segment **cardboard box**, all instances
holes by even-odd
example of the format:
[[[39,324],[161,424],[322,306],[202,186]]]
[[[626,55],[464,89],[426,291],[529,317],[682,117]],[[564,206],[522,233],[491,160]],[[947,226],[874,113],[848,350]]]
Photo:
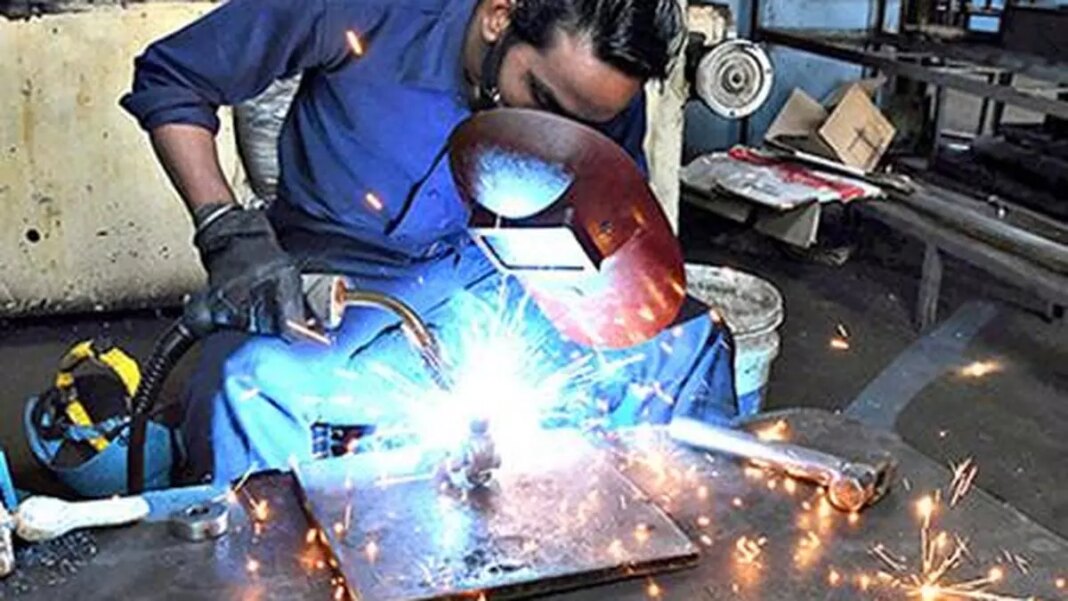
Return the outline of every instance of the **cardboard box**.
[[[766,141],[830,159],[869,172],[874,170],[892,141],[896,132],[895,128],[874,104],[870,95],[882,84],[881,79],[847,83],[832,93],[825,104],[821,104],[800,89],[795,89],[765,135]]]

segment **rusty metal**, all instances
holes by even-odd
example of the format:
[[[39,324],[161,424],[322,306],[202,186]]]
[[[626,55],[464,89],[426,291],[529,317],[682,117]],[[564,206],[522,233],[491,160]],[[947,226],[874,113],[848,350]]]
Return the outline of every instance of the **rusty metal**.
[[[630,346],[654,337],[675,319],[686,293],[681,249],[660,206],[633,160],[614,142],[591,128],[545,112],[516,109],[501,109],[479,113],[457,128],[450,140],[451,167],[462,197],[475,208],[475,221],[487,207],[495,212],[485,226],[496,226],[501,235],[536,228],[563,228],[585,249],[596,268],[596,274],[562,280],[554,274],[532,272],[516,274],[538,305],[563,334],[582,344],[614,348]],[[507,164],[531,167],[559,185],[547,187],[542,195],[524,204],[525,212],[510,211],[496,200],[525,196],[531,178],[518,176],[502,184],[498,170],[486,168],[487,157],[504,156]],[[488,198],[484,191],[490,180],[496,185],[494,198]],[[515,194],[501,188],[513,185]]]
[[[460,491],[439,487],[432,468],[438,459],[415,451],[356,455],[302,465],[297,473],[310,513],[322,528],[352,595],[364,601],[454,598],[482,593],[493,599],[539,594],[598,584],[693,564],[698,551],[661,510],[615,469],[611,455],[593,447],[575,432],[548,433],[534,451],[522,457],[511,456],[489,486]]]

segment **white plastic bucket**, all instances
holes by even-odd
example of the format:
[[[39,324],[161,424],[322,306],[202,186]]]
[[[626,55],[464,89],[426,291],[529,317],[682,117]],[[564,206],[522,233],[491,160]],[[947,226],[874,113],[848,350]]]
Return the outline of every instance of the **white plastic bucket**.
[[[782,295],[771,283],[750,274],[729,268],[698,264],[686,264],[687,289],[690,294],[718,311],[731,329],[735,343],[735,382],[740,414],[753,415],[763,408],[764,394],[773,361],[779,355],[780,339],[777,330],[784,320],[784,308]]]

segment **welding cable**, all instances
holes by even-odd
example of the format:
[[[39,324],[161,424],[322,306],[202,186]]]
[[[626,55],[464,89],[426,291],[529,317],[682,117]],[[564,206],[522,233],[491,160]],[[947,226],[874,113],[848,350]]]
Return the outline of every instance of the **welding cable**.
[[[173,368],[195,343],[199,337],[187,325],[185,319],[179,319],[170,326],[157,342],[151,356],[143,368],[141,383],[132,399],[130,407],[130,433],[128,447],[127,480],[127,494],[138,494],[144,491],[145,479],[145,459],[146,433],[148,421],[153,411],[153,407],[165,381]]]

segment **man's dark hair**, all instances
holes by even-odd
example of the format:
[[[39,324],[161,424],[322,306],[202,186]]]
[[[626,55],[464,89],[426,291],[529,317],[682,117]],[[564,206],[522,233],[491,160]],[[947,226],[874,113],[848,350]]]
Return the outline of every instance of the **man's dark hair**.
[[[517,38],[542,50],[552,44],[554,33],[558,30],[588,37],[598,58],[627,74],[642,79],[661,79],[665,78],[677,53],[682,40],[683,18],[678,0],[517,0],[512,15],[512,29]]]

